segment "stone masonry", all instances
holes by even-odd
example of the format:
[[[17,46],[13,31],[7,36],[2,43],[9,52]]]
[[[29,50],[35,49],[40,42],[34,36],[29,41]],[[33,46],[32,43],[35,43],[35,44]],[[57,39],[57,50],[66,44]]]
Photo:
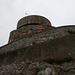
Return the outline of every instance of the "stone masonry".
[[[37,33],[50,29],[55,28],[51,26],[51,22],[47,19],[45,17],[34,15],[29,16],[25,17],[20,20],[19,21],[17,25],[17,29],[11,32],[10,35],[9,42],[7,43],[10,43],[21,39],[28,36],[28,35],[32,35],[36,33]]]
[[[12,62],[16,60],[17,61],[29,59],[35,60],[36,59],[42,59],[48,57],[53,58],[57,57],[57,58],[61,57],[60,58],[68,56],[70,53],[75,59],[75,41],[74,43],[75,39],[75,34],[71,34],[67,31],[75,31],[75,25],[64,26],[60,27],[54,27],[52,26],[50,21],[44,17],[36,15],[33,15],[25,17],[20,20],[19,21],[17,25],[17,29],[12,31],[10,34],[10,35],[9,39],[8,44],[4,45],[5,46],[0,47],[0,61],[1,61],[0,65],[4,63],[6,64],[6,62],[6,61],[10,61],[8,62],[7,63],[8,63]],[[49,43],[46,43],[47,42]],[[43,44],[40,44],[41,43]]]

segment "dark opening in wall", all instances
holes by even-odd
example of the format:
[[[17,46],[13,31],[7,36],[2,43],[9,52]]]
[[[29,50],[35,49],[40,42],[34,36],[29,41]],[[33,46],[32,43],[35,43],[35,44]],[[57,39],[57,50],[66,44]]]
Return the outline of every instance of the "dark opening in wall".
[[[26,24],[19,27],[20,28],[24,26],[31,25],[42,25],[39,23],[28,23],[30,24]]]

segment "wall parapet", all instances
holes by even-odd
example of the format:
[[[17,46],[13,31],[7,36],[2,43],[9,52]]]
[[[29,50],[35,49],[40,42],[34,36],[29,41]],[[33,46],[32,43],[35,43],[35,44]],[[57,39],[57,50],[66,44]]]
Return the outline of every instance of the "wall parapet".
[[[75,30],[75,26],[67,26],[63,27],[59,27],[55,29],[49,30],[36,34],[35,33],[32,37],[31,35],[27,37],[20,40],[16,41],[12,43],[7,44],[4,46],[0,47],[0,53],[1,51],[4,52],[2,51],[7,52],[8,51],[17,49],[29,46],[33,45],[33,42],[37,43],[44,42],[48,40],[49,40],[62,37],[65,36],[70,35],[68,32],[68,30],[73,30],[74,31]]]

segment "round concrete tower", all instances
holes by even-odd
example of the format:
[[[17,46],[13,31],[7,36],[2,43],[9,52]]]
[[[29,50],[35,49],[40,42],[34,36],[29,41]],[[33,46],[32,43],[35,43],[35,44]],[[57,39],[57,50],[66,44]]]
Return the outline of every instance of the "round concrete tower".
[[[13,31],[10,33],[10,37],[8,43],[11,43],[19,40],[23,38],[28,37],[32,35],[40,32],[45,31],[49,29],[50,29],[54,28],[51,26],[51,22],[46,18],[42,16],[36,15],[29,15],[31,16],[27,16],[19,20],[17,25],[17,29]]]
[[[30,15],[32,16],[23,17],[25,18],[20,19],[17,25],[18,30],[21,26],[22,27],[28,25],[47,25],[51,26],[51,22],[46,18],[42,16],[34,15]]]

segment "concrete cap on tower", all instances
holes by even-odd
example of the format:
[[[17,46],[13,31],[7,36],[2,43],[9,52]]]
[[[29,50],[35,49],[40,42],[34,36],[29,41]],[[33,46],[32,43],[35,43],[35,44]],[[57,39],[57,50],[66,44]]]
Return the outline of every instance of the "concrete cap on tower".
[[[18,29],[24,26],[29,25],[47,25],[51,26],[51,22],[46,18],[42,16],[36,15],[29,15],[31,16],[27,16],[19,20],[18,25],[17,23],[17,27]]]

